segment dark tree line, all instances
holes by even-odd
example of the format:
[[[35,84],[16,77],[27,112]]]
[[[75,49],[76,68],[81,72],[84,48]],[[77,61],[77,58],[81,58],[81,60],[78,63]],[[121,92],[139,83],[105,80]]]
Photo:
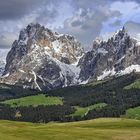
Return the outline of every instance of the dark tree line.
[[[74,121],[90,119],[102,117],[119,117],[124,114],[127,109],[130,108],[140,106],[140,89],[126,89],[124,88],[140,78],[140,75],[132,73],[132,74],[127,75],[116,78],[111,79],[107,81],[102,82],[96,85],[93,85],[92,83],[85,86],[78,86],[68,87],[63,89],[59,89],[47,92],[46,94],[50,96],[59,96],[64,98],[64,104],[62,105],[48,106],[43,106],[43,105],[35,107],[31,106],[27,107],[23,107],[11,108],[10,106],[6,105],[0,105],[0,119],[17,120],[21,121],[34,122],[44,122],[46,123],[50,121]],[[97,103],[106,103],[107,105],[106,107],[94,109],[88,112],[84,117],[78,116],[73,117],[69,115],[75,112],[75,110],[73,106],[77,106],[86,107]]]

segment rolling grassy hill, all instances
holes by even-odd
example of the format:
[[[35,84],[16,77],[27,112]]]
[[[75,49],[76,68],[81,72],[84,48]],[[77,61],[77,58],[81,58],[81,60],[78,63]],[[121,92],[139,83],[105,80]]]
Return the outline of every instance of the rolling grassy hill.
[[[140,140],[140,121],[136,120],[128,119],[115,119],[109,118],[107,119],[99,119],[86,121],[70,123],[59,123],[39,124],[25,123],[21,122],[5,121],[0,121],[0,139],[3,140]]]
[[[95,104],[87,107],[81,107],[77,106],[73,107],[77,110],[72,114],[69,116],[81,116],[82,117],[87,114],[90,110],[103,108],[104,107],[108,104],[105,103],[97,103],[99,104]]]
[[[140,79],[137,80],[133,83],[129,85],[124,88],[125,89],[129,90],[130,89],[140,89]]]
[[[52,97],[46,96],[43,94],[39,94],[41,95],[36,95],[24,97],[17,99],[6,100],[6,101],[0,103],[11,105],[9,106],[13,107],[26,106],[30,106],[30,105],[34,106],[43,105],[62,105],[63,103],[62,98],[58,97]]]
[[[126,111],[125,117],[129,118],[136,119],[140,120],[140,105],[139,107],[131,108],[127,110]]]

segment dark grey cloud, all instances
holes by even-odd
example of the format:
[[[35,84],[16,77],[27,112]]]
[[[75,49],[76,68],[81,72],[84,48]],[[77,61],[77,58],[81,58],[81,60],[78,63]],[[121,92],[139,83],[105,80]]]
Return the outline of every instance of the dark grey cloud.
[[[55,21],[58,16],[59,18],[59,10],[61,11],[62,10],[58,7],[64,3],[64,2],[69,4],[74,10],[72,11],[73,15],[73,16],[67,18],[63,24],[61,21],[58,21],[58,24],[61,24],[59,29],[58,30],[61,34],[61,32],[71,34],[77,37],[82,43],[87,45],[92,42],[92,40],[99,36],[105,22],[112,18],[115,18],[114,22],[108,23],[111,27],[120,26],[121,21],[120,16],[121,18],[121,14],[118,10],[114,11],[110,9],[110,5],[115,2],[119,1],[124,2],[130,2],[134,1],[140,4],[140,0],[0,0],[0,26],[2,27],[0,30],[0,47],[10,47],[11,42],[16,38],[15,33],[18,33],[20,29],[25,27],[25,26],[31,22],[38,22],[44,25],[49,24],[53,24],[54,21],[56,26],[57,21]],[[62,20],[62,15],[61,18],[56,20],[61,20]],[[66,13],[72,12],[70,11],[66,11]],[[64,27],[62,27],[62,26],[64,23]]]
[[[58,0],[0,0],[0,20],[7,20],[11,19],[10,20],[22,18],[23,16],[28,14],[34,10],[42,5],[44,6],[45,5],[49,7],[51,4],[56,5],[58,4]]]
[[[11,47],[12,43],[17,37],[20,30],[26,26],[31,22],[38,22],[42,24],[52,23],[54,20],[56,16],[57,18],[58,12],[56,6],[57,4],[57,8],[59,5],[61,0],[60,1],[58,0],[0,0],[0,26],[2,27],[0,30],[0,48],[6,48]]]
[[[109,0],[109,2],[118,2],[116,1],[125,2],[133,2],[140,3],[140,0]],[[101,0],[101,1],[102,1],[103,0]]]
[[[98,5],[102,5],[100,6],[105,5],[107,5],[105,4],[109,1],[103,0],[72,0],[71,5],[72,3],[73,7],[77,8],[81,8],[85,9],[90,8],[94,8],[98,6]]]
[[[0,18],[1,20],[10,19],[14,19],[19,18],[28,13],[37,2],[37,0],[0,0]]]
[[[140,0],[72,0],[71,2],[71,6],[72,4],[74,8],[75,6],[75,9],[81,8],[86,9],[88,8],[93,9],[98,9],[98,6],[110,5],[111,3],[116,2],[135,2],[139,4],[140,4]]]
[[[56,8],[55,7],[55,6],[50,9],[49,9],[46,7],[42,6],[42,7],[37,13],[38,15],[35,20],[37,21],[35,22],[46,23],[53,22],[56,16],[57,17],[58,16],[58,12]]]
[[[134,2],[140,3],[140,0],[121,0],[119,1],[129,2],[136,1]]]
[[[74,21],[70,24],[74,27],[78,27],[76,26],[82,25],[82,22],[78,20]]]
[[[140,0],[134,0],[138,3],[140,3]]]

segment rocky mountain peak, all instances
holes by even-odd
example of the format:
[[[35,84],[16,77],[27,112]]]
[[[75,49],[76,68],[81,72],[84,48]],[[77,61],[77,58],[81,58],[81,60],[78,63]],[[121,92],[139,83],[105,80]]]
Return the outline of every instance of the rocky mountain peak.
[[[130,36],[127,31],[124,27],[118,31],[111,37],[106,41],[102,39],[98,38],[93,42],[93,46],[91,50],[85,53],[82,48],[79,42],[72,36],[68,35],[60,34],[42,26],[40,24],[36,24],[30,23],[25,29],[21,30],[18,40],[15,40],[10,51],[7,56],[7,60],[5,69],[4,76],[0,81],[5,83],[12,84],[17,84],[26,88],[31,88],[41,90],[47,90],[79,84],[83,84],[92,80],[101,80],[108,77],[113,76],[129,73],[133,71],[133,70],[140,71],[140,43],[135,39]]]
[[[140,60],[140,46],[137,40],[134,39],[130,36],[124,26],[122,29],[118,31],[111,37],[106,41],[99,40],[95,40],[93,44],[93,49],[85,54],[83,58],[80,61],[81,70],[80,77],[83,80],[90,80],[94,79],[100,80],[106,77],[116,75],[123,73],[124,74],[125,73],[132,72],[135,68],[136,65],[136,71],[140,71],[140,66],[139,68]]]
[[[98,48],[103,40],[104,39],[98,37],[94,39],[96,40],[93,41],[93,48],[92,46],[93,50]]]
[[[128,33],[124,25],[122,28],[123,29],[118,30],[114,35],[115,36],[119,36],[121,40],[125,35],[129,34]]]
[[[82,55],[83,54],[83,50],[80,43],[72,36],[68,35],[59,34],[50,30],[50,29],[44,27],[39,24],[35,24],[31,23],[26,28],[21,30],[20,32],[19,39],[14,41],[11,50],[8,54],[7,59],[7,64],[5,70],[5,74],[14,71],[17,66],[17,62],[20,62],[23,58],[23,57],[32,52],[36,50],[39,52],[37,53],[42,53],[46,52],[49,56],[57,59],[58,60],[67,64],[72,64],[77,62]]]
[[[107,40],[102,39],[104,38],[99,37],[94,40],[93,43],[92,51],[93,51],[104,54],[108,52],[112,52],[113,53],[117,52],[122,48],[122,44],[126,44],[126,42],[129,42],[130,37],[126,29],[125,28],[124,26],[123,28],[114,33],[114,35]]]
[[[2,74],[3,74],[6,62],[6,57],[9,50],[10,49],[0,49],[0,76],[2,76]]]
[[[78,82],[78,78],[80,70],[77,64],[80,58],[83,56],[84,52],[82,48],[80,43],[72,36],[68,35],[60,34],[42,26],[40,24],[36,24],[30,23],[26,28],[21,30],[19,36],[18,40],[15,40],[10,51],[7,56],[6,61],[6,65],[4,75],[1,81],[10,84],[18,84],[24,86],[22,87],[30,88],[34,88],[36,89],[43,90],[43,89],[47,90],[58,87],[63,87],[75,84]]]

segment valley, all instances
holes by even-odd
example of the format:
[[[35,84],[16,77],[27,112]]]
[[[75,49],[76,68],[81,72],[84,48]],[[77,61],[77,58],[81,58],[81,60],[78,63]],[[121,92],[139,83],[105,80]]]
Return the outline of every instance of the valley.
[[[139,91],[140,83],[139,85],[140,74],[133,72],[132,73],[125,75],[104,80],[95,82],[94,81],[84,85],[79,85],[56,89],[48,91],[43,94],[39,91],[27,90],[22,89],[20,94],[16,94],[20,92],[17,87],[12,86],[12,87],[9,91],[9,86],[5,85],[6,86],[1,86],[0,91],[1,95],[5,95],[0,103],[0,119],[13,120],[30,122],[34,122],[36,123],[40,122],[47,123],[52,121],[67,122],[79,121],[83,120],[94,119],[104,117],[122,117],[130,118],[139,119],[139,112],[137,116],[139,108],[134,111],[128,111],[134,108],[140,106],[140,96]],[[30,95],[26,93],[33,93]],[[133,114],[135,115],[130,115]]]

